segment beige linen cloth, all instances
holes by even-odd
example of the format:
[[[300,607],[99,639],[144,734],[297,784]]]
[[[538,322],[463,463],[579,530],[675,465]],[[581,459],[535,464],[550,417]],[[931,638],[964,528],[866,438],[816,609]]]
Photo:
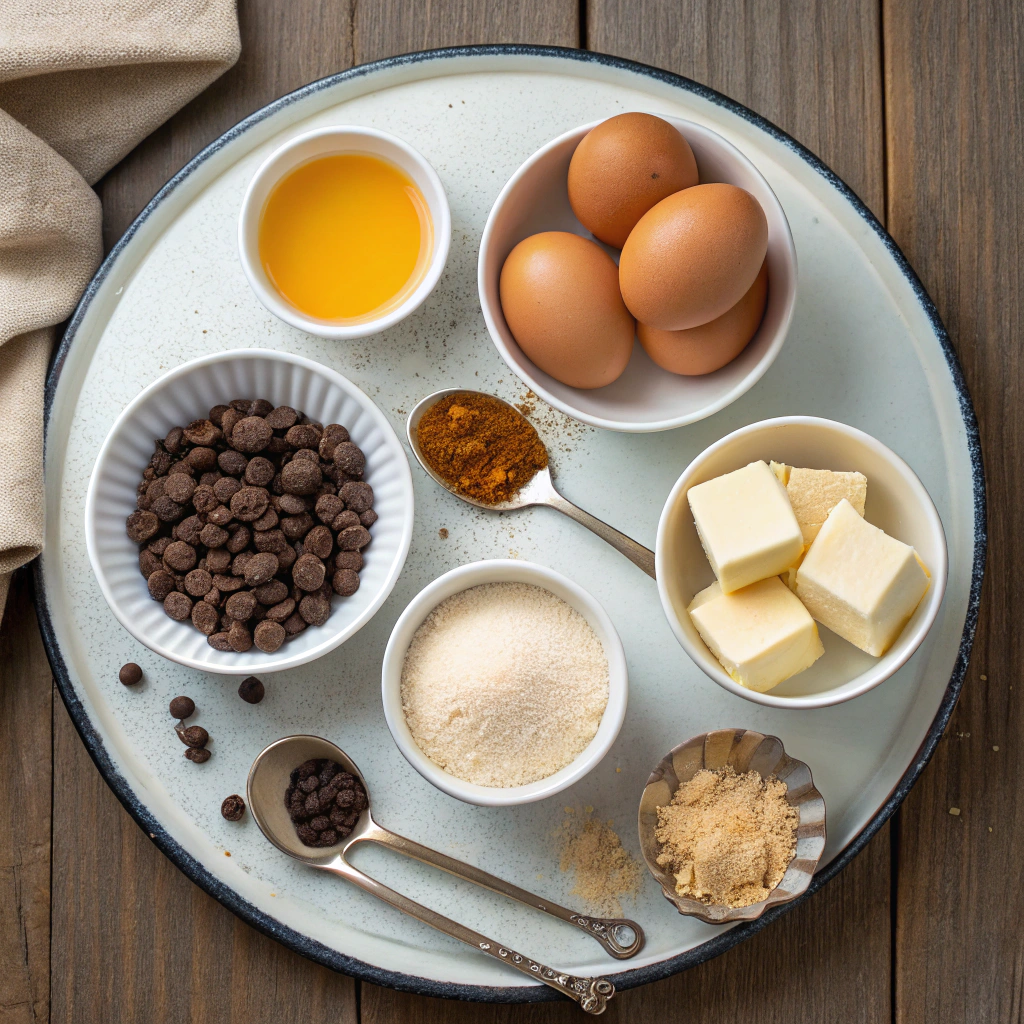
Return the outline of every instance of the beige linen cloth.
[[[238,59],[240,44],[234,0],[0,0],[0,411],[5,423],[0,435],[0,615],[5,604],[11,572],[40,554],[43,538],[43,494],[42,465],[44,378],[56,326],[70,315],[102,256],[100,201],[90,186],[179,108],[203,90]]]

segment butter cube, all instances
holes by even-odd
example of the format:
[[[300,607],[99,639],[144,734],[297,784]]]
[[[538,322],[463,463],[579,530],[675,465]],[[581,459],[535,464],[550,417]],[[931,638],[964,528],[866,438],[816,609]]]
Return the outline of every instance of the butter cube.
[[[785,571],[799,559],[803,549],[802,533],[785,491],[764,460],[689,488],[688,499],[700,539],[723,592],[727,594]]]
[[[807,552],[797,574],[796,594],[814,618],[859,648],[876,657],[883,655],[896,640],[928,589],[930,576],[912,547],[891,537],[862,518],[845,498],[831,512]]]
[[[824,652],[816,625],[802,604],[777,576],[753,584],[731,594],[724,594],[720,585],[716,582],[695,596],[688,609],[692,621],[706,644],[734,681],[754,691],[764,692],[812,665]]]
[[[795,516],[800,524],[806,547],[812,543],[832,509],[843,499],[847,499],[859,515],[863,516],[865,511],[867,480],[862,473],[783,467],[787,470],[785,484]]]

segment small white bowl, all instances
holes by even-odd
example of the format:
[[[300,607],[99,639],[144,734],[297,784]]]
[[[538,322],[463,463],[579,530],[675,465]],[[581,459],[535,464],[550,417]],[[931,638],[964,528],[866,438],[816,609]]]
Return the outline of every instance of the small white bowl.
[[[656,548],[656,569],[661,602],[673,632],[689,656],[710,678],[734,694],[759,704],[784,708],[815,708],[839,704],[869,691],[894,674],[917,650],[935,619],[943,597],[947,574],[947,551],[942,522],[920,479],[900,457],[872,436],[845,424],[814,417],[794,416],[762,421],[734,431],[707,449],[688,466],[671,491],[659,521]],[[783,462],[791,466],[861,472],[867,477],[866,519],[890,535],[914,547],[931,575],[930,588],[892,648],[881,658],[873,658],[818,624],[826,652],[813,666],[765,693],[754,692],[734,682],[702,640],[686,610],[694,595],[714,581],[714,575],[701,544],[686,497],[690,487],[758,460]]]
[[[484,806],[509,806],[539,801],[562,791],[581,779],[600,762],[615,741],[624,719],[628,692],[627,670],[622,644],[607,613],[591,595],[563,575],[538,564],[516,560],[486,560],[461,566],[439,577],[420,592],[406,608],[393,629],[384,656],[382,671],[383,706],[388,726],[402,754],[423,777],[441,791],[466,802]],[[504,788],[488,787],[464,781],[444,771],[421,750],[410,731],[402,706],[401,679],[405,655],[415,633],[436,606],[452,595],[479,585],[500,582],[526,583],[548,590],[583,615],[602,643],[609,665],[609,698],[602,720],[591,743],[569,764],[551,776],[524,786]]]
[[[410,545],[413,521],[413,488],[408,460],[394,430],[374,403],[345,377],[311,360],[279,352],[249,349],[221,353],[186,362],[149,385],[122,411],[100,449],[86,498],[85,527],[88,554],[102,592],[118,620],[136,639],[166,659],[203,671],[231,675],[278,671],[307,663],[338,647],[368,622],[389,595],[404,564]],[[322,422],[343,423],[366,456],[365,480],[373,487],[378,518],[371,531],[372,541],[365,550],[359,590],[349,598],[332,600],[331,614],[324,626],[307,628],[271,655],[254,648],[244,653],[216,651],[190,622],[173,621],[150,595],[138,563],[138,547],[126,536],[125,521],[136,505],[136,488],[153,452],[154,439],[163,439],[171,427],[206,417],[210,408],[240,397],[265,398],[276,405],[289,405]]]
[[[768,220],[769,293],[766,311],[757,334],[737,358],[713,374],[688,378],[660,369],[636,342],[625,373],[612,384],[593,390],[576,389],[561,383],[540,370],[519,348],[503,316],[499,294],[500,273],[508,253],[523,239],[540,231],[559,230],[594,238],[576,219],[568,200],[567,175],[570,159],[582,138],[600,122],[592,122],[560,136],[537,151],[513,174],[493,205],[482,236],[478,264],[478,287],[482,309],[491,339],[508,366],[541,398],[567,415],[594,426],[626,432],[653,432],[677,427],[708,417],[736,400],[757,382],[775,359],[783,343],[794,313],[797,279],[796,253],[787,218],[774,192],[754,165],[734,146],[709,128],[675,117],[656,114],[679,129],[694,151],[701,182],[727,182],[744,188],[758,199]],[[617,260],[619,251],[603,246]]]
[[[434,288],[445,266],[451,240],[451,216],[445,192],[437,174],[421,154],[399,138],[374,129],[355,126],[336,126],[318,129],[298,136],[283,145],[264,161],[249,184],[241,206],[238,237],[241,262],[248,281],[260,302],[283,321],[314,335],[336,340],[358,339],[385,330],[402,320],[418,308]],[[258,229],[265,202],[276,183],[298,166],[318,157],[343,153],[359,153],[379,157],[399,167],[418,187],[428,206],[433,224],[433,251],[423,278],[405,300],[379,317],[367,320],[336,322],[306,316],[284,299],[267,276],[259,256]]]

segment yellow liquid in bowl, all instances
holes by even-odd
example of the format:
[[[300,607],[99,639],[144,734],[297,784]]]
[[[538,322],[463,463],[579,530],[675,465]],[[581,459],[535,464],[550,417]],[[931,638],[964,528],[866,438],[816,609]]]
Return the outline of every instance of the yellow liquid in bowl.
[[[402,303],[424,277],[433,247],[433,230],[429,210],[421,192],[402,170],[382,159],[364,154],[339,154],[314,159],[289,172],[272,190],[262,210],[258,234],[259,253],[264,270],[282,297],[304,315],[325,321],[356,322],[377,318]]]

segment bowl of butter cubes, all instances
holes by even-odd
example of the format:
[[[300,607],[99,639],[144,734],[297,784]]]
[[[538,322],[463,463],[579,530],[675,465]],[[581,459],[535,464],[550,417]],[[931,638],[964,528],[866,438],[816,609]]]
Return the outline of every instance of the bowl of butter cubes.
[[[660,597],[671,628],[688,655],[711,678],[735,694],[764,705],[793,708],[825,707],[850,700],[881,684],[906,663],[922,643],[940,608],[947,575],[947,552],[942,522],[924,486],[908,465],[881,442],[853,427],[817,417],[793,416],[762,421],[737,430],[702,452],[686,469],[670,493],[660,519],[656,548],[656,568]]]

